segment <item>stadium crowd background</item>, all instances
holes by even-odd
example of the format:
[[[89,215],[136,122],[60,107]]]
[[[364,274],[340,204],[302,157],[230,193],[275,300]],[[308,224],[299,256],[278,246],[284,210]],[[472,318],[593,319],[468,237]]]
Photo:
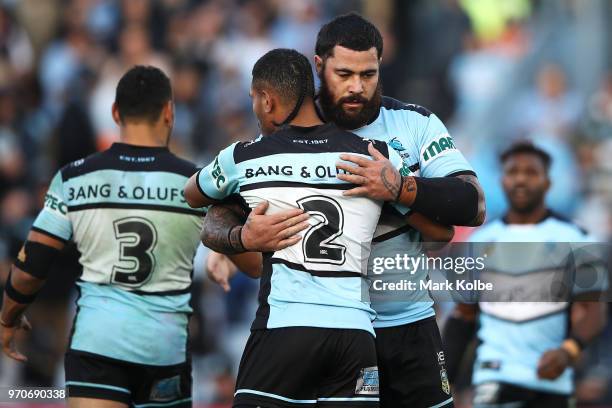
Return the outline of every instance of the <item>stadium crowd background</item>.
[[[109,146],[119,133],[109,114],[118,78],[135,63],[160,66],[173,80],[176,114],[171,150],[204,165],[221,148],[234,141],[251,139],[258,134],[248,94],[252,64],[268,50],[277,47],[295,48],[312,59],[316,35],[321,25],[335,15],[355,9],[379,26],[385,41],[382,72],[384,94],[429,108],[444,120],[458,145],[476,169],[487,196],[488,219],[499,217],[506,207],[499,183],[498,153],[515,139],[532,138],[554,157],[549,206],[574,220],[604,242],[612,236],[612,31],[612,2],[604,0],[369,0],[237,0],[231,1],[151,0],[1,0],[0,5],[0,283],[6,279],[8,269],[42,203],[49,179],[60,166]],[[191,332],[194,361],[194,399],[201,404],[224,404],[231,401],[237,364],[254,312],[258,282],[237,275],[228,296],[204,278],[205,248],[198,255],[194,291],[195,312]],[[56,264],[44,292],[28,314],[36,330],[22,341],[29,362],[22,366],[0,355],[0,386],[14,385],[47,386],[63,384],[62,358],[69,333],[76,293],[72,283],[79,272],[74,247]],[[612,404],[612,329],[608,326],[595,353],[580,371],[578,399]],[[457,232],[458,240],[469,234],[469,228]]]

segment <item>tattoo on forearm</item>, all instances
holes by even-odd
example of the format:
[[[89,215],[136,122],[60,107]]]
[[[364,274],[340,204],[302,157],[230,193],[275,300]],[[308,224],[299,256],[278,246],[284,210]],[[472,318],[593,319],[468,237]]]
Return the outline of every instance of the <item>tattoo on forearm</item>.
[[[241,253],[246,252],[246,250],[243,244],[241,236],[242,226],[234,226],[230,231],[228,238],[232,249],[237,253]]]
[[[477,226],[482,225],[485,219],[486,215],[486,205],[485,200],[484,193],[476,177],[472,175],[458,175],[456,177],[468,183],[472,184],[478,193],[478,209],[476,217],[469,223],[469,226]]]
[[[400,191],[400,179],[394,169],[387,165],[387,166],[383,167],[381,171],[381,177],[383,184],[388,191],[395,200],[398,196]]]
[[[210,208],[205,217],[201,237],[203,244],[213,250],[225,254],[234,254],[244,252],[241,244],[239,234],[236,238],[236,231],[232,235],[232,231],[243,224],[243,217],[236,213],[236,209],[229,205],[215,205]]]

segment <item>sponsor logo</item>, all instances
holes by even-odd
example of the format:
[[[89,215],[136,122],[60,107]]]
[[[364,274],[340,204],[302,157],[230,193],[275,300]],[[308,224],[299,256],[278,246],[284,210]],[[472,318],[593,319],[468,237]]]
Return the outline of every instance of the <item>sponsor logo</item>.
[[[440,369],[441,386],[442,390],[448,395],[450,395],[450,386],[447,373],[445,368]]]
[[[84,162],[85,160],[86,159],[82,158],[75,161],[70,164],[71,167],[76,167],[81,166]]]
[[[444,353],[443,351],[439,351],[437,354],[437,360],[439,365],[441,366],[445,364],[445,358]]]
[[[421,154],[424,161],[426,162],[436,157],[451,151],[456,150],[454,143],[450,135],[445,134],[434,140],[422,150]]]
[[[213,167],[211,171],[211,175],[215,181],[216,186],[218,190],[222,190],[222,185],[226,183],[226,178],[220,165],[218,157],[216,157]]]
[[[153,384],[151,390],[149,400],[159,402],[164,402],[171,401],[177,399],[181,397],[180,380],[180,376],[178,375],[173,377],[159,380]]]
[[[362,368],[358,377],[355,390],[356,395],[379,395],[379,386],[378,367],[372,367]]]
[[[45,194],[45,202],[44,206],[47,208],[60,213],[60,214],[65,215],[67,214],[67,206],[61,199],[50,193]]]
[[[254,139],[243,143],[242,146],[243,147],[247,147],[252,145],[260,141],[262,137],[263,136],[260,136]]]

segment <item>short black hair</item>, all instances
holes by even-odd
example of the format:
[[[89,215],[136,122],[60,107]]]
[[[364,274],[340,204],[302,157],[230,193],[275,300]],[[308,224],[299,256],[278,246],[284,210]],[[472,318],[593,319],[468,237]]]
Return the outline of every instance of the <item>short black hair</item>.
[[[322,58],[326,58],[332,55],[334,47],[337,45],[356,51],[366,51],[375,46],[378,58],[381,58],[383,50],[383,39],[378,29],[370,22],[355,12],[350,13],[338,16],[323,26],[318,33],[315,50],[316,54]]]
[[[267,87],[272,88],[283,99],[282,103],[291,104],[301,103],[305,97],[314,97],[314,82],[312,68],[307,58],[296,50],[279,48],[270,51],[263,55],[255,64],[252,70],[252,81],[253,87],[260,89]]]
[[[165,104],[172,99],[172,90],[169,78],[158,68],[151,66],[145,66],[137,65],[127,71],[119,81],[116,90],[115,103],[121,120],[130,119],[145,120],[154,122],[158,119]]]
[[[549,170],[552,162],[552,158],[547,152],[540,148],[534,145],[533,142],[526,140],[521,140],[513,144],[500,155],[500,162],[503,164],[512,157],[516,155],[523,154],[530,154],[538,157],[541,160],[547,172]]]

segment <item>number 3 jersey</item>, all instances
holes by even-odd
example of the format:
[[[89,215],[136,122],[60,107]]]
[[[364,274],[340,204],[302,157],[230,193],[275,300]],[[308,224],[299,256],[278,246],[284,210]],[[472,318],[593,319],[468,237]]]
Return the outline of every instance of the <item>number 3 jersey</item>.
[[[369,304],[367,284],[363,278],[366,272],[371,242],[381,210],[382,202],[362,197],[345,197],[342,193],[353,186],[338,179],[336,165],[342,152],[369,157],[368,148],[369,141],[330,124],[306,128],[289,127],[247,143],[236,143],[221,151],[214,161],[199,172],[197,180],[201,192],[212,199],[221,200],[238,193],[252,209],[264,199],[271,203],[266,214],[273,214],[286,209],[300,208],[310,214],[310,227],[301,233],[302,240],[286,249],[265,255],[259,298],[259,307],[252,329],[297,326],[360,329],[373,333],[372,324],[374,313]],[[377,149],[399,169],[401,165],[401,158],[383,142],[374,142]]]
[[[189,176],[197,170],[194,165],[175,156],[165,148],[145,147],[116,143],[109,149],[66,166],[55,175],[45,199],[45,206],[33,224],[34,230],[64,241],[74,240],[80,253],[83,272],[78,282],[80,296],[70,344],[71,350],[91,353],[130,362],[152,365],[172,365],[186,361],[187,329],[193,260],[199,240],[203,211],[190,209],[183,198],[183,188]]]

